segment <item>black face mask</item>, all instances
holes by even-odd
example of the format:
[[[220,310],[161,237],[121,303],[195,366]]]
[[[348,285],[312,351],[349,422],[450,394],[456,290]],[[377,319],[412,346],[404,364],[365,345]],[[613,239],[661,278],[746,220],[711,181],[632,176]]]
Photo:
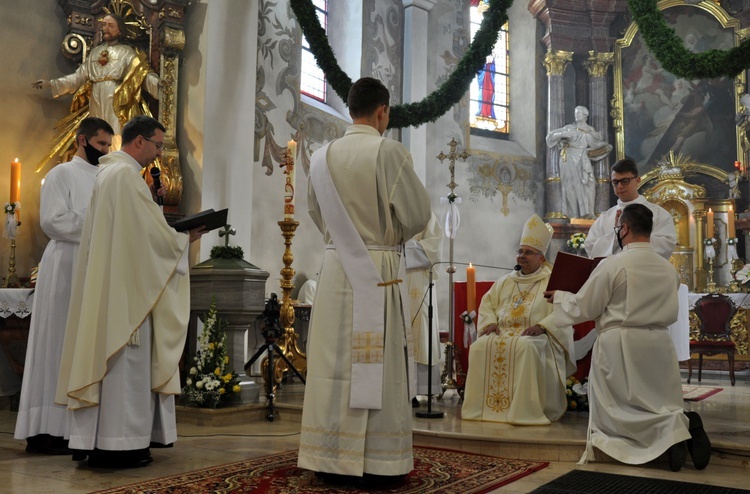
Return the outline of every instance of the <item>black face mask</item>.
[[[87,140],[84,149],[86,155],[87,161],[91,164],[95,166],[99,164],[99,159],[106,154],[100,151],[96,148]]]
[[[623,246],[622,239],[620,235],[620,233],[621,229],[616,232],[617,240],[620,250],[623,250]]]

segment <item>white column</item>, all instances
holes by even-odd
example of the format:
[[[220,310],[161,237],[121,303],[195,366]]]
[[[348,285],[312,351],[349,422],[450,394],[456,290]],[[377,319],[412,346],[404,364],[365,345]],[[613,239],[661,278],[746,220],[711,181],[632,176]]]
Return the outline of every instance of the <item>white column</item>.
[[[253,220],[253,209],[250,191],[253,187],[253,173],[252,146],[242,144],[252,143],[254,138],[257,61],[258,0],[223,0],[207,2],[206,30],[207,34],[205,57],[206,65],[203,172],[202,189],[202,207],[217,209],[229,208],[228,222],[237,230],[237,236],[231,240],[244,249],[246,256],[250,254],[251,225]],[[206,235],[201,242],[201,259],[207,259],[213,246],[222,243],[217,235]]]
[[[428,51],[428,13],[436,3],[436,0],[403,0],[405,11],[404,50],[404,62],[403,103],[410,103],[420,101],[427,96],[427,59],[425,55]],[[412,154],[415,171],[422,181],[426,184],[426,176],[427,156],[426,141],[427,135],[426,131],[427,123],[417,128],[410,127],[402,129],[402,141]]]

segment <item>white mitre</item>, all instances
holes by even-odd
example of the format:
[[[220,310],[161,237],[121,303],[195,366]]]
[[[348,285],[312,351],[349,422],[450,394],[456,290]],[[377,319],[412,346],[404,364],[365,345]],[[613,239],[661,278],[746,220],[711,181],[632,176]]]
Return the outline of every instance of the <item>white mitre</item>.
[[[551,225],[544,222],[540,216],[533,214],[526,222],[523,228],[521,237],[520,244],[534,248],[546,255],[547,250],[551,241],[553,233],[553,229]]]

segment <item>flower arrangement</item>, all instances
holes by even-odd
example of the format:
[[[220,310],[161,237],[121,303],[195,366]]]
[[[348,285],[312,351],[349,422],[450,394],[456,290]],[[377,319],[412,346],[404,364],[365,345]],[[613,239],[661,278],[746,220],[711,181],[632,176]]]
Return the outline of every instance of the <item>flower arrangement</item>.
[[[585,378],[581,381],[571,375],[566,382],[566,392],[568,403],[568,411],[584,411],[588,410],[588,382]]]
[[[226,348],[226,335],[224,331],[224,322],[218,318],[215,299],[213,300],[206,318],[203,330],[199,338],[197,354],[194,358],[195,365],[190,368],[186,383],[182,390],[188,403],[207,408],[215,408],[221,404],[231,401],[240,391],[238,375],[232,371],[226,371],[229,361]]]
[[[734,274],[735,279],[742,284],[747,284],[750,280],[750,264],[746,264]]]
[[[212,259],[220,258],[223,259],[244,259],[244,254],[243,249],[239,246],[230,246],[215,246],[211,249],[209,257]]]
[[[573,251],[579,251],[584,248],[584,244],[586,237],[586,233],[573,233],[569,239],[567,240],[566,244],[569,249]]]

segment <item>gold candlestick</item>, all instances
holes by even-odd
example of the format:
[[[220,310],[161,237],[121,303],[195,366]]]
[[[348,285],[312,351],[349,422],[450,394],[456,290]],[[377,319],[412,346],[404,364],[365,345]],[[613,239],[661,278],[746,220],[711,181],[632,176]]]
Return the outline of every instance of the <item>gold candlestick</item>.
[[[9,268],[3,288],[20,288],[20,281],[16,273],[15,250],[16,245],[15,242],[15,237],[11,241],[11,246],[9,262]]]

